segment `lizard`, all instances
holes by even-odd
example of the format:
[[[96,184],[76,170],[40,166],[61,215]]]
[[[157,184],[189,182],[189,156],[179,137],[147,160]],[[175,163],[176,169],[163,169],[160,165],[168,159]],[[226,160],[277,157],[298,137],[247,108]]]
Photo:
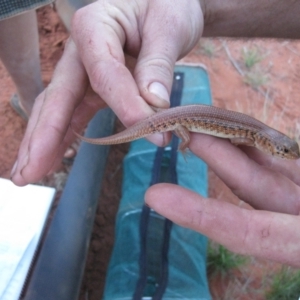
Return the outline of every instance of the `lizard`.
[[[298,159],[300,156],[298,143],[286,135],[270,127],[256,119],[248,115],[241,113],[212,106],[200,104],[193,104],[160,110],[147,118],[136,123],[119,133],[107,137],[99,138],[90,138],[84,137],[74,131],[75,135],[82,140],[89,143],[99,145],[107,145],[118,144],[128,142],[145,137],[155,133],[161,133],[171,131],[181,139],[179,150],[183,152],[188,147],[190,140],[190,132],[195,132],[207,134],[222,138],[226,138],[236,145],[241,145],[252,146],[270,155],[286,159]]]

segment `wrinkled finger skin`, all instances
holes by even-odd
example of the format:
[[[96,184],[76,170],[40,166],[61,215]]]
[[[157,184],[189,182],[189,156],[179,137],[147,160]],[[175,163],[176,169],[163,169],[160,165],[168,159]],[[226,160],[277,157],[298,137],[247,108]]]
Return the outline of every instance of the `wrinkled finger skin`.
[[[297,267],[300,267],[300,231],[296,229],[300,227],[300,197],[299,178],[300,170],[299,161],[284,161],[266,156],[252,149],[246,148],[246,153],[228,142],[214,137],[198,134],[193,134],[190,147],[193,152],[207,162],[210,167],[232,190],[235,194],[256,209],[246,209],[218,199],[205,198],[182,187],[165,184],[155,185],[148,190],[145,197],[147,204],[156,211],[180,225],[198,231],[235,252],[247,255],[252,255]]]
[[[299,177],[300,171],[299,160],[284,160],[263,154],[254,148],[244,147],[248,153],[252,150],[250,157],[243,151],[239,148],[234,146],[229,141],[202,134],[193,134],[190,146],[191,151],[204,160],[216,174],[239,198],[248,203],[255,208],[291,214],[299,214],[300,210],[300,197]]]
[[[203,28],[203,18],[199,1],[195,0],[176,1],[170,6],[169,0],[148,0],[128,1],[112,0],[108,1],[100,0],[77,11],[73,19],[71,35],[66,45],[63,56],[58,64],[51,82],[44,92],[37,98],[24,139],[21,145],[16,163],[12,171],[12,181],[17,185],[21,186],[39,181],[59,164],[67,148],[75,138],[69,127],[70,123],[79,131],[84,128],[96,111],[106,106],[110,106],[126,127],[154,113],[149,105],[157,107],[168,107],[173,75],[173,70],[175,62],[189,52],[199,39]],[[168,141],[169,135],[154,135],[151,140],[159,145],[164,145]],[[125,59],[125,54],[131,57],[131,60]],[[125,65],[130,60],[130,66]]]

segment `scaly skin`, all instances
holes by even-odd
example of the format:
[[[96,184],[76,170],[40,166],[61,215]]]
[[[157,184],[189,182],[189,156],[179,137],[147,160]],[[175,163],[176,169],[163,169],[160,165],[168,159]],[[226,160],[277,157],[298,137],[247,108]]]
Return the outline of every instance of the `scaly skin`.
[[[282,158],[289,159],[298,159],[300,156],[298,144],[287,136],[282,133],[251,117],[245,114],[206,105],[188,105],[162,110],[117,134],[102,138],[86,138],[74,132],[77,137],[86,142],[99,145],[107,145],[124,143],[148,136],[155,133],[161,133],[171,131],[183,140],[178,148],[183,151],[187,148],[190,141],[189,132],[195,132],[208,134],[222,138],[228,138],[234,145],[242,145],[253,146],[268,154]]]

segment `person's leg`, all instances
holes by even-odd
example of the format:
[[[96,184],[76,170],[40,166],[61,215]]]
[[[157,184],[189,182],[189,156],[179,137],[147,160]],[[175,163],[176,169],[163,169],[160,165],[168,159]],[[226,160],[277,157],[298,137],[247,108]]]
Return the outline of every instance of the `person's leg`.
[[[42,81],[40,66],[38,30],[37,19],[35,10],[30,11],[14,17],[0,21],[0,58],[15,83],[21,106],[27,112],[28,116],[31,112],[35,99],[44,88]]]
[[[55,3],[55,7],[58,14],[60,18],[63,22],[68,31],[70,32],[72,18],[77,9],[81,7],[79,7],[75,6],[67,0],[57,0]]]
[[[68,31],[72,30],[71,29],[71,24],[73,16],[76,11],[77,10],[93,2],[95,2],[95,0],[56,0],[55,5],[57,11],[60,17]]]

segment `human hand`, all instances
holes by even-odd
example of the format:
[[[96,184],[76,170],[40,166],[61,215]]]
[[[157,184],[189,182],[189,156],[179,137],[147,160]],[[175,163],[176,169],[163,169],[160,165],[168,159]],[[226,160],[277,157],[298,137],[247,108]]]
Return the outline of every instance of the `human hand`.
[[[40,180],[44,176],[60,162],[65,151],[75,137],[68,126],[71,122],[76,129],[81,130],[98,110],[106,105],[110,106],[126,127],[153,113],[149,105],[157,107],[168,107],[173,75],[173,70],[175,62],[189,52],[199,39],[203,28],[203,18],[199,0],[171,2],[167,0],[144,0],[130,1],[114,0],[108,1],[100,0],[77,11],[73,20],[71,36],[66,45],[63,56],[56,69],[52,81],[47,88],[37,99],[23,140],[19,152],[17,162],[12,171],[12,179],[14,183],[20,186]],[[137,60],[132,73],[126,65],[124,53]],[[162,135],[153,138],[155,143],[161,145],[165,142]]]
[[[168,184],[159,184],[152,187],[146,192],[146,203],[156,211],[179,225],[198,231],[226,247],[231,251],[246,255],[252,255],[298,267],[300,266],[300,214],[300,170],[299,161],[278,159],[264,154],[253,148],[248,147],[238,148],[234,146],[227,141],[206,135],[193,134],[190,146],[191,151],[204,160],[210,167],[242,201],[243,205],[237,206],[227,202],[210,198],[208,199],[181,187]],[[257,210],[250,209],[243,201],[249,204]]]

